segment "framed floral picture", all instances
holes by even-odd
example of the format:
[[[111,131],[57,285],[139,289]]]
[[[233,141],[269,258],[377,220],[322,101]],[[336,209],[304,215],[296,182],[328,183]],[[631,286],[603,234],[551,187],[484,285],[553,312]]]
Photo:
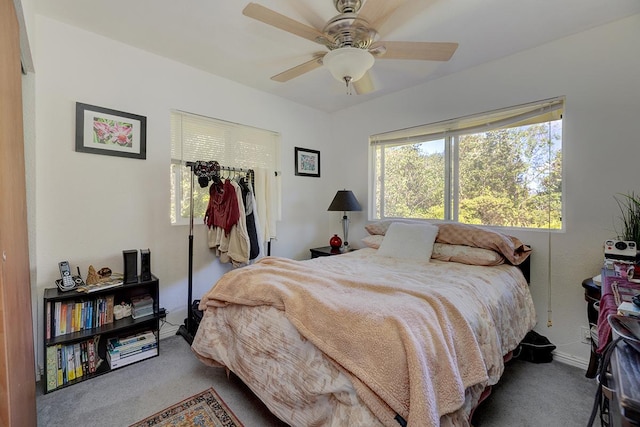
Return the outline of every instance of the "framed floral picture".
[[[76,151],[89,153],[142,159],[146,159],[146,117],[138,115],[80,103],[76,103]]]
[[[307,149],[295,147],[295,175],[300,176],[320,177],[320,152],[316,150]]]

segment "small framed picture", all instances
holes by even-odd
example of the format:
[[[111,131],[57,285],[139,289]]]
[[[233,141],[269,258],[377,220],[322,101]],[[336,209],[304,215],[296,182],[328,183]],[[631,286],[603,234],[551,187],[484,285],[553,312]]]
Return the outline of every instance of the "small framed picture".
[[[142,159],[146,159],[146,117],[138,115],[80,103],[76,103],[76,151],[80,152]]]
[[[295,175],[300,176],[320,177],[320,151],[296,147],[295,148]]]

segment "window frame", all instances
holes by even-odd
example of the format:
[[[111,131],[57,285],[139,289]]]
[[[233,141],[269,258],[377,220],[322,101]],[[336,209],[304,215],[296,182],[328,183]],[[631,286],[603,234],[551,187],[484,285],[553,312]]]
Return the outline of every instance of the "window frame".
[[[557,97],[459,118],[373,135],[369,139],[369,195],[368,218],[371,222],[399,218],[384,216],[385,180],[381,179],[379,185],[380,191],[379,196],[380,200],[375,200],[378,188],[376,157],[377,149],[381,151],[381,170],[384,170],[385,163],[384,159],[385,147],[415,144],[443,140],[445,169],[444,174],[444,220],[459,221],[460,161],[460,137],[493,130],[516,127],[540,123],[549,123],[558,119],[562,119],[559,153],[564,152],[565,129],[564,115],[565,105],[565,96]],[[483,224],[491,227],[534,231],[538,230],[564,231],[566,227],[564,219],[565,203],[564,158],[560,170],[561,179],[560,228],[551,228],[551,221],[547,227],[524,227]],[[429,220],[425,218],[416,218],[402,217],[402,219]]]

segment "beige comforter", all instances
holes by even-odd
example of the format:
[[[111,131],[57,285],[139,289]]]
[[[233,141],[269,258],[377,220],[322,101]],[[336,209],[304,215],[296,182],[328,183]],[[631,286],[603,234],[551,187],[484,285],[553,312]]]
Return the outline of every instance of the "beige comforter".
[[[226,274],[202,300],[201,308],[211,307],[204,319],[217,308],[231,305],[270,306],[282,311],[302,335],[328,356],[349,376],[359,396],[384,425],[398,425],[393,418],[397,412],[412,425],[439,425],[441,416],[459,411],[465,402],[465,390],[495,383],[502,372],[502,355],[513,349],[536,320],[528,289],[520,273],[510,266],[477,267],[445,262],[415,263],[376,256],[375,251],[361,250],[351,254],[302,262],[276,258],[266,258],[254,265]],[[194,351],[204,357],[211,357],[210,334],[201,327],[194,341]],[[505,299],[499,306],[493,300]]]

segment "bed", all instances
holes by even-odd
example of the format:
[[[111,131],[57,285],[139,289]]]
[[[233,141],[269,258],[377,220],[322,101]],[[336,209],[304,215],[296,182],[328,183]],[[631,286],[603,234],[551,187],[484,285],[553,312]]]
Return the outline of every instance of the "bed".
[[[535,325],[536,316],[527,281],[520,269],[514,266],[526,260],[531,250],[513,237],[478,227],[459,224],[404,224],[392,221],[368,225],[367,247],[341,255],[300,261],[266,256],[254,264],[225,274],[199,302],[204,314],[191,347],[198,358],[208,365],[223,367],[236,374],[258,396],[275,415],[291,426],[469,426],[472,411],[504,373],[504,359]]]

